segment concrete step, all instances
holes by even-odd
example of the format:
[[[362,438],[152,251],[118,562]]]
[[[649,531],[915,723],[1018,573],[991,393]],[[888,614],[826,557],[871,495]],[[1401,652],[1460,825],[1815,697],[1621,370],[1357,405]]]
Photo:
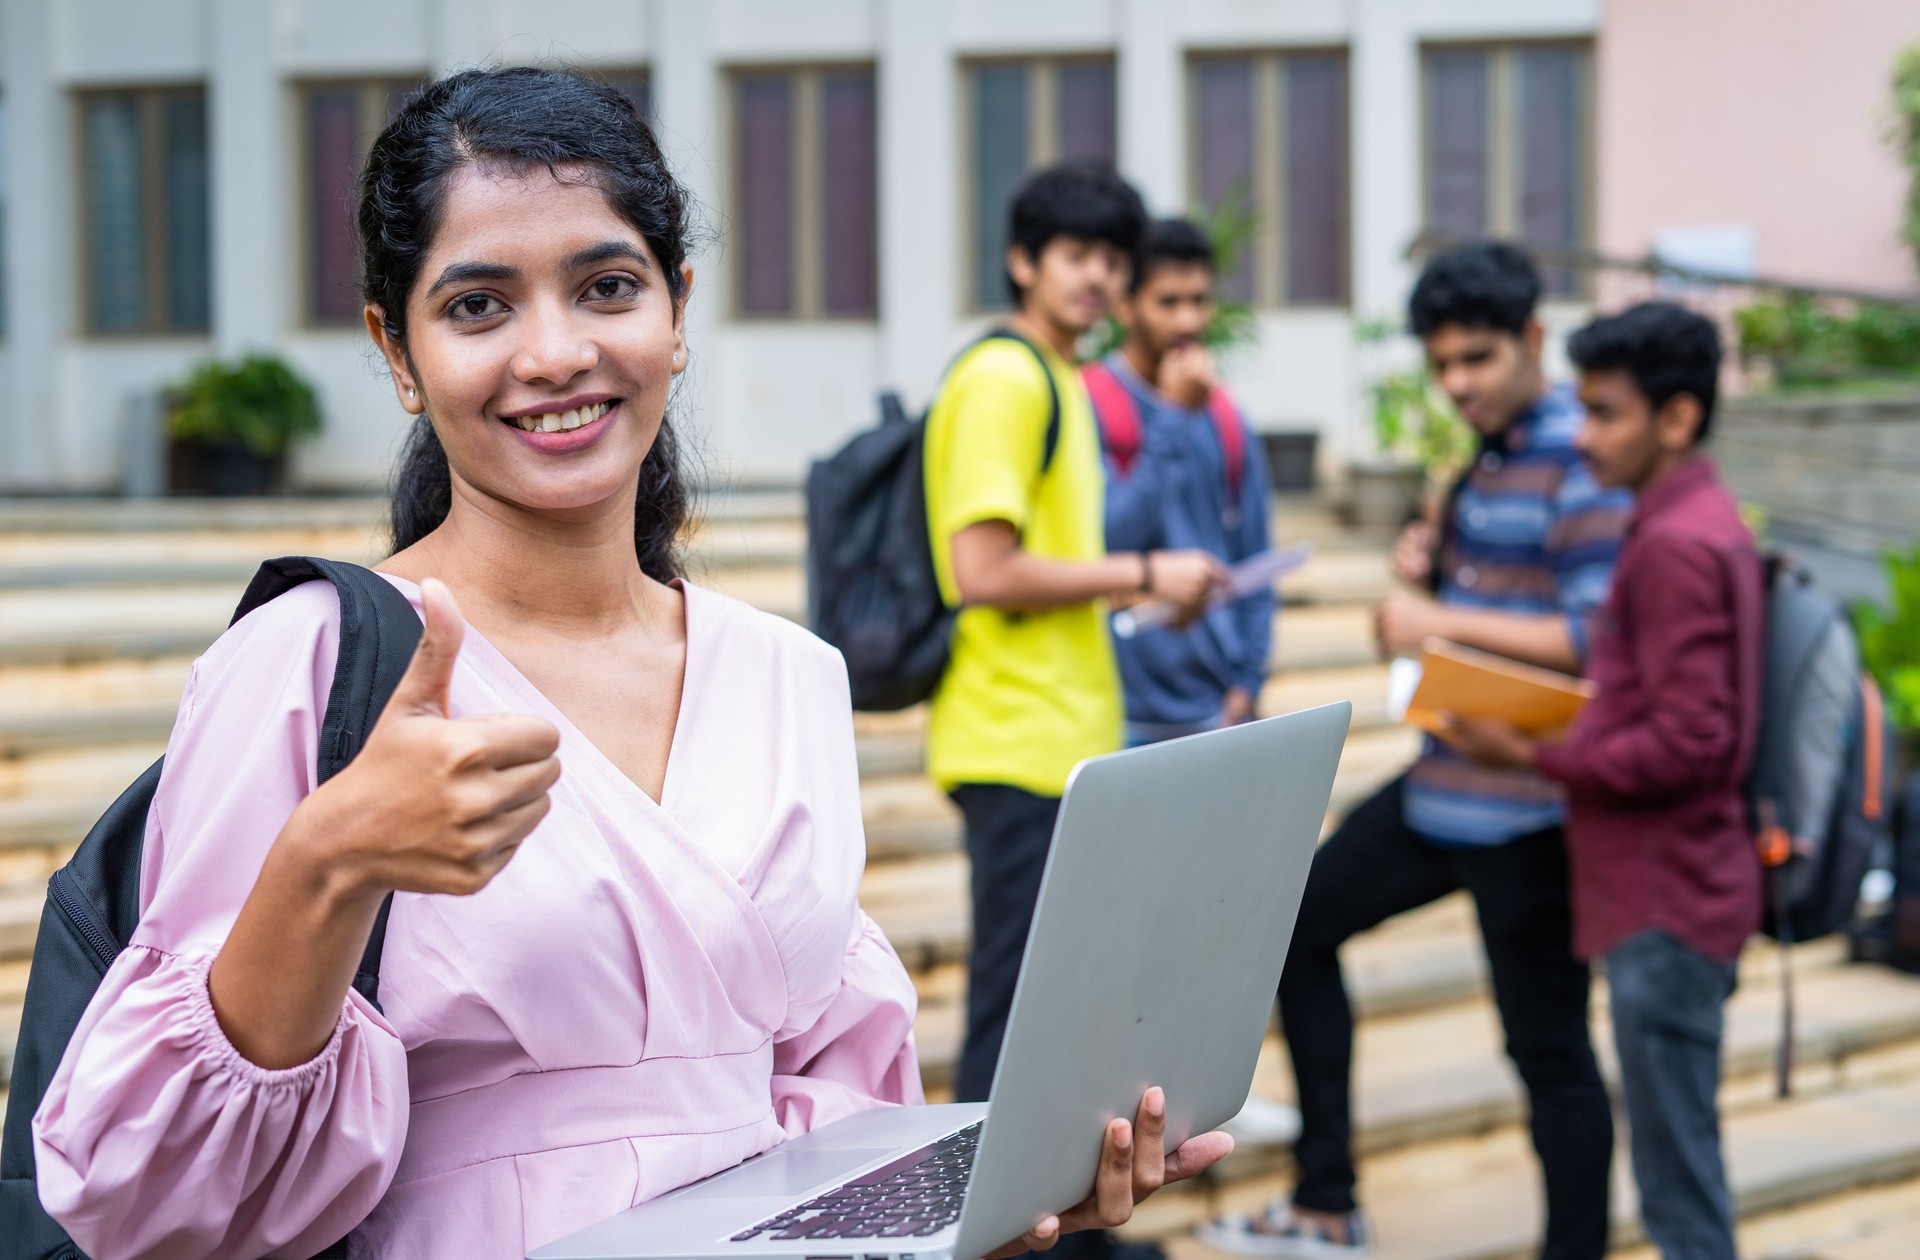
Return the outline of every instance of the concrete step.
[[[1920,1174],[1920,1067],[1911,1047],[1897,1046],[1868,1058],[1884,1069],[1831,1091],[1730,1114],[1724,1126],[1730,1179],[1741,1216],[1791,1208],[1865,1185],[1906,1180]],[[1509,1126],[1487,1134],[1410,1146],[1362,1160],[1361,1193],[1375,1224],[1377,1260],[1518,1260],[1537,1251],[1541,1214],[1537,1169],[1521,1129]],[[1220,1210],[1254,1210],[1286,1186],[1287,1176],[1275,1172],[1256,1176],[1223,1175],[1167,1195],[1140,1215],[1140,1229],[1165,1237],[1179,1234]],[[1613,1208],[1616,1245],[1630,1246],[1642,1239],[1625,1151],[1617,1146]],[[1187,1237],[1172,1239],[1174,1260],[1216,1260],[1220,1254]]]
[[[1738,1254],[1758,1260],[1911,1260],[1920,1254],[1920,1177],[1873,1184],[1771,1210],[1752,1213],[1738,1223],[1736,1235]],[[1656,1248],[1643,1242],[1614,1250],[1610,1260],[1662,1260]]]

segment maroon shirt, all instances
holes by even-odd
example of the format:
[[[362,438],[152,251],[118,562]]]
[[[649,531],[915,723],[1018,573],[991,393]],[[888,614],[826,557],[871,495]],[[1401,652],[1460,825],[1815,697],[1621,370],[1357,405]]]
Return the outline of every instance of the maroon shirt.
[[[1749,828],[1743,785],[1757,739],[1764,607],[1762,571],[1752,538],[1709,458],[1697,455],[1649,488],[1640,498],[1616,567],[1612,589],[1595,628],[1587,668],[1598,691],[1562,743],[1539,748],[1538,769],[1568,788],[1567,838],[1572,874],[1575,953],[1593,959],[1644,930],[1660,929],[1712,959],[1732,961],[1761,920],[1762,872]]]

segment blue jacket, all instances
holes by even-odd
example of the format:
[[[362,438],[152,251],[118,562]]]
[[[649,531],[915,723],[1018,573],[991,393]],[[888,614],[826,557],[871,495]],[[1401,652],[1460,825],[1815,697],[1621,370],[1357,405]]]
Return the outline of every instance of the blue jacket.
[[[1226,456],[1206,408],[1188,410],[1175,405],[1142,380],[1118,350],[1106,362],[1137,403],[1141,422],[1141,447],[1124,476],[1107,451],[1106,535],[1110,552],[1201,548],[1230,565],[1269,548],[1268,481],[1260,446],[1240,416],[1246,456],[1237,502],[1228,503]],[[1238,686],[1257,697],[1266,679],[1275,599],[1268,590],[1215,610],[1184,630],[1152,629],[1115,642],[1129,721],[1154,724],[1198,724],[1218,715],[1228,689]]]

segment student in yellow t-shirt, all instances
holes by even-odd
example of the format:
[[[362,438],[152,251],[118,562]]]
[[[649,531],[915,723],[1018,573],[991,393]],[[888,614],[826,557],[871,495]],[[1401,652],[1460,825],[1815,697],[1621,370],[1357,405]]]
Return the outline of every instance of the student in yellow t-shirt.
[[[1107,554],[1103,539],[1104,474],[1092,409],[1073,363],[1076,342],[1106,314],[1111,294],[1124,285],[1146,218],[1139,195],[1108,167],[1075,164],[1052,167],[1030,177],[1015,195],[1006,270],[1018,308],[1008,325],[1027,345],[1004,339],[985,341],[957,361],[933,402],[926,433],[926,494],[935,565],[945,600],[964,609],[957,619],[949,667],[932,700],[928,737],[929,773],[962,810],[972,874],[974,943],[970,963],[967,1031],[955,1097],[982,1102],[988,1094],[1061,794],[1076,762],[1121,747],[1123,717],[1120,684],[1106,625],[1108,600],[1152,595],[1197,612],[1225,573],[1204,551]],[[1061,412],[1056,449],[1044,472],[1046,433],[1055,395]]]

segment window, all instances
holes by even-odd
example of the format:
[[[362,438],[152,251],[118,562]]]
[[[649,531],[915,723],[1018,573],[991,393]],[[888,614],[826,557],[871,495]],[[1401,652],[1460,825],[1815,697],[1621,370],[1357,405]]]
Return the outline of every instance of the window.
[[[204,92],[197,88],[89,92],[81,95],[81,166],[87,259],[87,323],[94,332],[187,332],[207,329],[210,312],[208,155]]]
[[[304,303],[306,320],[315,325],[359,325],[362,307],[357,287],[353,225],[355,179],[369,144],[420,83],[416,78],[311,84],[302,87],[299,117],[304,152],[301,205],[306,244]]]
[[[875,81],[870,67],[738,72],[733,79],[734,183],[732,200],[737,266],[736,309],[743,316],[778,318],[872,318],[877,312],[877,218]]]
[[[1345,305],[1349,299],[1349,197],[1347,56],[1343,51],[1311,51],[1242,56],[1206,56],[1193,60],[1190,79],[1191,159],[1190,186],[1194,202],[1208,213],[1243,207],[1252,215],[1252,240],[1232,272],[1222,277],[1223,295],[1262,306],[1297,304]]]
[[[1425,53],[1426,213],[1428,227],[1446,235],[1511,237],[1532,244],[1573,247],[1591,239],[1592,163],[1591,57],[1586,44],[1553,44],[1432,47]],[[1581,291],[1579,277],[1569,268],[1543,268],[1542,275],[1548,294],[1573,297]]]
[[[977,310],[1004,309],[1008,304],[1004,258],[1007,246],[1010,201],[1023,177],[1031,170],[1062,160],[1091,159],[1113,164],[1116,152],[1114,63],[1110,57],[1061,59],[1028,59],[974,63],[967,70],[966,118],[969,130],[970,300]]]

